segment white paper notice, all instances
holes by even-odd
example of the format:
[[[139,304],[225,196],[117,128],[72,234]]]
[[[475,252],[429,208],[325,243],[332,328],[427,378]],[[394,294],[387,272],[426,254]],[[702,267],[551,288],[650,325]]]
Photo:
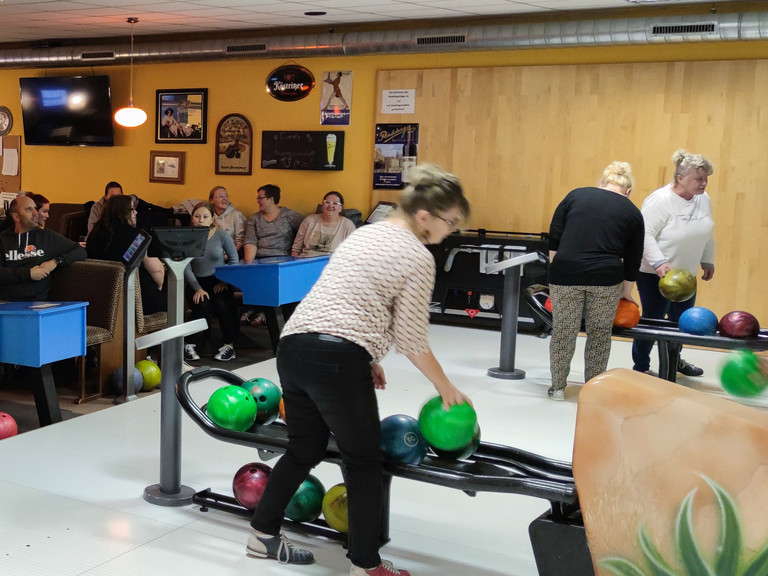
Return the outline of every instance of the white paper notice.
[[[382,90],[382,105],[381,114],[415,114],[415,89],[404,89],[402,90]]]
[[[3,159],[4,158],[2,166],[2,175],[7,176],[18,176],[18,151],[14,148],[4,149]]]

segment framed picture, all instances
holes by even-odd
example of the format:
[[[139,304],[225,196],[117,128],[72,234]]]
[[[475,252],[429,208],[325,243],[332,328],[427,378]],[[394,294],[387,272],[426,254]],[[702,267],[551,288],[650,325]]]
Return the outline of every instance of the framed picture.
[[[251,125],[245,116],[238,114],[229,114],[220,121],[216,129],[215,174],[246,175],[251,175],[253,133]]]
[[[178,151],[174,152],[168,151],[150,151],[150,182],[155,182],[179,184],[184,184],[185,156],[185,152]]]
[[[207,143],[207,89],[180,89],[178,90],[156,90],[156,132],[155,139],[156,143]]]

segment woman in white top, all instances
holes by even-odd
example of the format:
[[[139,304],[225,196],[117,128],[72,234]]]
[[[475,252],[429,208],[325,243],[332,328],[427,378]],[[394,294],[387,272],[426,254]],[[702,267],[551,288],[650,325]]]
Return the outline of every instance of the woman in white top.
[[[675,170],[672,182],[654,192],[645,199],[641,209],[645,224],[644,254],[637,280],[637,285],[641,301],[643,317],[677,321],[682,313],[695,305],[695,295],[685,302],[672,302],[662,296],[658,287],[659,281],[670,269],[685,269],[695,276],[701,267],[702,271],[701,280],[708,281],[714,276],[714,223],[712,215],[710,198],[706,192],[708,177],[714,172],[711,162],[702,155],[689,153],[684,150],[677,150],[672,157]],[[650,353],[654,342],[650,340],[634,340],[632,353],[635,370],[656,375],[650,368]],[[703,370],[680,359],[678,363],[678,371],[687,376],[702,376]]]
[[[277,363],[286,411],[289,441],[287,450],[272,471],[265,491],[251,522],[252,529],[247,546],[248,555],[275,558],[284,563],[304,564],[313,562],[313,553],[296,547],[280,534],[286,506],[301,483],[324,456],[331,431],[334,435],[344,462],[348,498],[350,575],[355,576],[410,576],[406,570],[398,571],[379,557],[379,538],[383,507],[380,426],[376,389],[384,389],[387,382],[379,362],[394,344],[432,383],[447,407],[469,401],[449,380],[431,350],[428,340],[429,305],[434,287],[435,261],[424,244],[440,242],[466,218],[470,208],[457,178],[428,165],[414,169],[412,181],[402,195],[398,210],[388,219],[356,230],[333,254],[322,275],[285,325],[277,352]]]
[[[296,234],[292,248],[291,256],[316,256],[329,254],[334,251],[345,238],[355,231],[355,227],[351,220],[340,215],[344,204],[343,194],[332,190],[324,196],[322,204],[322,214],[310,214],[302,222]]]

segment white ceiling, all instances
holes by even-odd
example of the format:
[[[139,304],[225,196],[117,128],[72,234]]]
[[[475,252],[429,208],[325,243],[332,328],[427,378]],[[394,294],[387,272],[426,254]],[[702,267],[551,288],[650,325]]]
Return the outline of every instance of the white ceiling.
[[[125,21],[129,17],[138,17],[140,22],[133,26],[134,36],[239,31],[274,27],[327,26],[340,32],[343,25],[413,20],[502,16],[580,10],[605,10],[655,4],[700,4],[708,10],[714,3],[708,0],[167,0],[0,0],[0,43],[37,42],[46,40],[122,37],[130,35],[131,26]],[[306,16],[309,11],[323,11],[326,15]]]

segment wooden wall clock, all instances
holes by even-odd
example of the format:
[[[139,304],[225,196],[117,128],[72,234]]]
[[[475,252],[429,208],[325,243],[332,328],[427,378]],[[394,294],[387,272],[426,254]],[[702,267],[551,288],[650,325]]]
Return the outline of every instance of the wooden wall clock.
[[[0,137],[8,134],[12,128],[13,120],[12,114],[8,108],[4,106],[0,106]]]

